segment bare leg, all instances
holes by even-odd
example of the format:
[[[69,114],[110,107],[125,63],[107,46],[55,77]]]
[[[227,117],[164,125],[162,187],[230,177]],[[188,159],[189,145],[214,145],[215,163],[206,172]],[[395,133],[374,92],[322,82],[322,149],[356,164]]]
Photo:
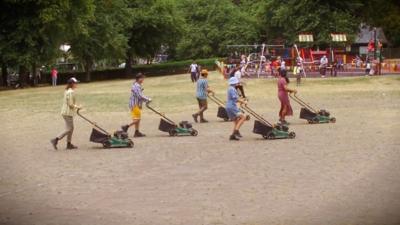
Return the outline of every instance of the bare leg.
[[[281,119],[281,122],[285,121],[285,118],[287,110],[286,104],[285,106],[283,106],[280,117],[281,117],[280,121]]]
[[[135,118],[132,122],[132,123],[129,124],[129,127],[134,126],[135,126],[135,130],[139,130],[140,122],[140,120],[136,119]]]
[[[246,118],[244,115],[240,115],[240,117],[236,120],[235,125],[235,130],[238,131],[243,124],[245,122]]]
[[[195,118],[197,118],[197,116],[200,116],[200,120],[203,121],[204,121],[204,110],[205,112],[208,108],[208,105],[206,100],[199,100],[198,98],[199,111],[196,113],[192,115]],[[196,119],[195,120],[196,122]]]

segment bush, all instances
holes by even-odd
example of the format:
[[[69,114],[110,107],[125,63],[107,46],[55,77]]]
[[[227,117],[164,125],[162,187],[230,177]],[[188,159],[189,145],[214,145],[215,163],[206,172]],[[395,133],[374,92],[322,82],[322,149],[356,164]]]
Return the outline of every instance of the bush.
[[[133,74],[141,72],[145,74],[149,77],[154,76],[162,76],[167,75],[182,74],[187,72],[192,61],[193,60],[185,60],[183,61],[175,61],[156,64],[142,65],[134,65],[132,68]],[[91,72],[91,80],[96,81],[118,79],[126,79],[133,78],[133,75],[126,74],[125,69],[119,68],[118,69],[96,70]],[[60,72],[58,75],[58,83],[61,84],[66,83],[67,79],[73,76],[82,81],[85,81],[86,72]],[[202,66],[202,69],[215,70],[215,61],[218,58],[211,58],[209,59],[204,59],[196,60],[196,63]],[[49,72],[42,77],[42,83],[48,83],[51,81]]]
[[[189,65],[192,63],[192,60],[187,60],[183,61],[179,61],[162,63],[158,64],[144,65],[137,65],[133,66],[133,70],[135,73],[140,72],[141,72],[149,76],[165,75],[186,73],[188,70]],[[215,62],[216,58],[213,58],[209,59],[204,59],[196,60],[196,63],[202,66],[202,69],[214,70],[215,68]]]

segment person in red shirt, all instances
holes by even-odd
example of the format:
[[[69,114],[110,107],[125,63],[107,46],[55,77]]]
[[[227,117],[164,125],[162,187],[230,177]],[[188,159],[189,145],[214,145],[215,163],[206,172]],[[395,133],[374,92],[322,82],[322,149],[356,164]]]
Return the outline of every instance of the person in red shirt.
[[[375,51],[375,45],[374,40],[371,39],[368,44],[368,51],[371,52]]]
[[[57,70],[54,66],[51,71],[52,82],[52,86],[56,86],[57,84],[58,71]]]
[[[280,64],[279,60],[281,59],[277,58],[279,59],[274,60],[271,65],[271,70],[274,77],[277,77],[279,71],[278,69],[280,68]]]

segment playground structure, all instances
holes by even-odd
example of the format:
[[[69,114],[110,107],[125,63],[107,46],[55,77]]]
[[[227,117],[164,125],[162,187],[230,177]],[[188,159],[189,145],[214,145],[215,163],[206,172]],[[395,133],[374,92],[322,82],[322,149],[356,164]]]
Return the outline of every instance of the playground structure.
[[[276,77],[281,64],[284,60],[286,70],[291,75],[297,75],[300,71],[302,77],[313,76],[319,76],[321,72],[320,61],[323,56],[327,56],[328,64],[325,69],[327,75],[335,76],[340,75],[349,76],[366,74],[367,63],[372,70],[371,74],[396,73],[400,73],[400,57],[395,57],[387,56],[386,52],[392,52],[392,49],[384,49],[380,41],[376,38],[376,34],[371,36],[366,52],[356,51],[359,43],[355,43],[355,46],[350,45],[347,40],[347,35],[342,33],[331,33],[331,42],[323,49],[315,45],[313,35],[311,34],[299,34],[299,43],[296,43],[291,46],[268,44],[240,45],[227,45],[228,58],[223,62],[218,62],[217,65],[226,78],[232,75],[233,68],[240,66],[242,69],[242,76],[247,77]]]

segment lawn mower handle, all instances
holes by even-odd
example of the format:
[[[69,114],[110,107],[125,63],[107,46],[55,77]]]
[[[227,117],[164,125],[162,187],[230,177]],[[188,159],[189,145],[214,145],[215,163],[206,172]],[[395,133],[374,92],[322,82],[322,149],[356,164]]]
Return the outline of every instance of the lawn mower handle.
[[[248,113],[261,122],[272,127],[273,127],[273,125],[263,117],[247,106],[247,104],[242,104],[241,103],[240,108],[243,110]]]
[[[313,113],[318,113],[318,110],[316,110],[312,107],[297,96],[296,93],[292,95],[293,94],[289,93],[289,97],[295,101],[302,106],[310,110],[311,111],[315,112]]]
[[[163,114],[159,112],[150,106],[150,101],[146,102],[146,107],[163,118],[169,122],[170,123],[176,125],[176,123],[170,119],[168,118]]]
[[[221,107],[225,107],[225,103],[220,99],[217,97],[216,97],[214,93],[210,94],[207,94],[208,97],[215,103],[219,106]]]
[[[108,135],[110,135],[110,133],[105,130],[97,125],[96,123],[90,120],[81,114],[80,113],[81,108],[78,108],[77,111],[77,115],[81,117],[81,118],[85,120],[91,124],[95,127],[102,131]]]

